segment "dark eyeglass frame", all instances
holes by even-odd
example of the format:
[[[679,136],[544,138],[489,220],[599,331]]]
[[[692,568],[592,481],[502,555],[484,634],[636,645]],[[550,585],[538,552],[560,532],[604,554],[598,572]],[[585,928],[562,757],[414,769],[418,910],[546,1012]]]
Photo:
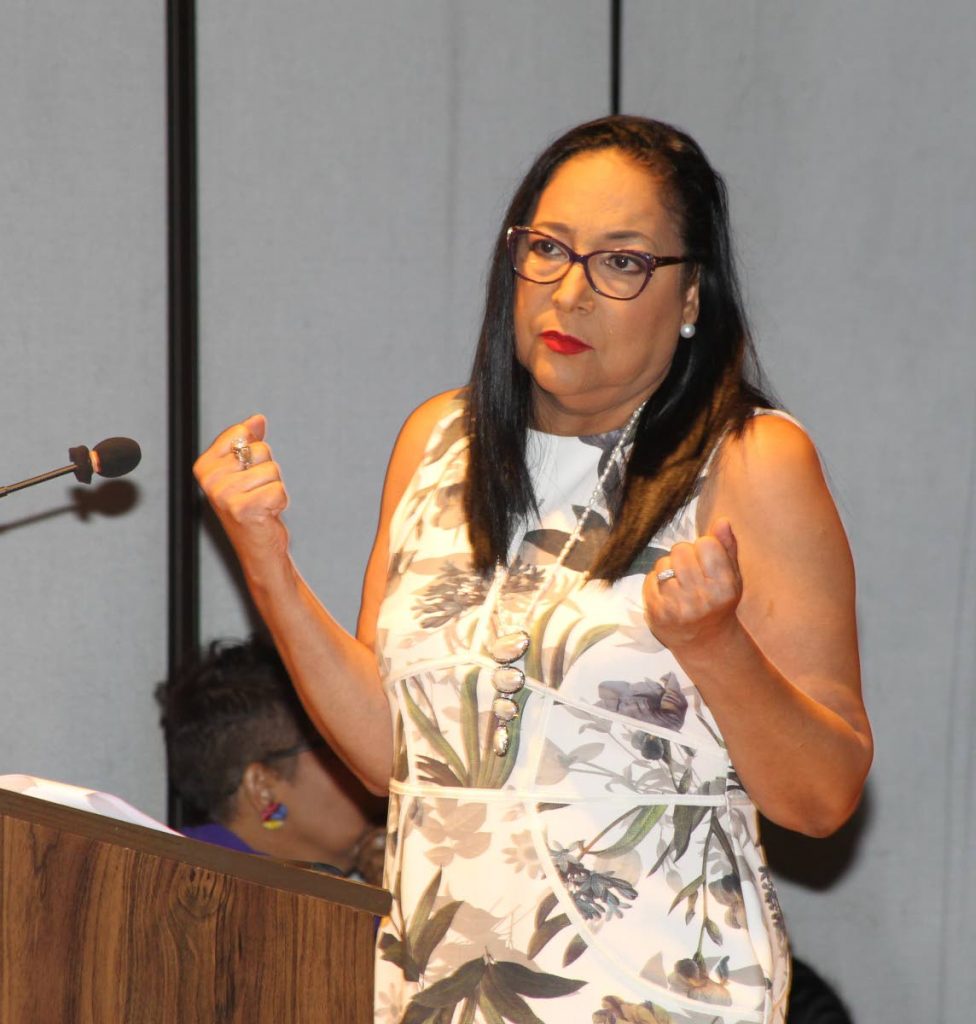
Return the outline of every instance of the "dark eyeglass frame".
[[[265,764],[275,761],[295,756],[304,752],[329,748],[323,737],[313,741],[304,741],[287,748],[272,751],[258,758],[254,758],[255,761]],[[240,785],[241,779],[239,778],[230,790],[222,795],[220,799],[225,799],[235,793]]]
[[[643,291],[658,267],[695,262],[691,256],[658,256],[644,251],[628,249],[602,249],[583,254],[578,253],[561,240],[527,225],[514,225],[507,230],[506,238],[511,266],[517,276],[532,283],[545,284],[554,284],[563,279],[575,263],[581,264],[588,284],[595,293],[614,301],[630,301],[637,298]],[[589,260],[599,255],[626,255],[637,259],[645,264],[645,278],[636,293],[630,296],[612,295],[600,289],[591,274]],[[517,268],[516,247],[520,238],[529,234],[536,235],[552,242],[568,255],[569,261],[561,274],[548,280],[542,281],[529,277]]]

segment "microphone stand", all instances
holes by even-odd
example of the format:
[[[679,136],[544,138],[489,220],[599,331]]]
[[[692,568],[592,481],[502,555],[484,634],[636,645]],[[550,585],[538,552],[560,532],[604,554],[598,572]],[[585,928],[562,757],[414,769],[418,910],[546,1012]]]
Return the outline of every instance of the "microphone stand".
[[[72,472],[81,483],[90,484],[93,472],[90,452],[86,445],[69,448],[68,453],[73,462],[68,465],[10,485],[0,486],[0,499],[12,492],[32,486]]]

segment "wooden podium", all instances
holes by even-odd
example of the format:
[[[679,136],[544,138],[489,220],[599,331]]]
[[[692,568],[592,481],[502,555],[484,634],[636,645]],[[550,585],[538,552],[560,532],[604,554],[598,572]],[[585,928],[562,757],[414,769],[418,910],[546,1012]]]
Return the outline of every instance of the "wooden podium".
[[[385,891],[286,863],[229,850],[0,790],[0,1023],[5,1024],[300,1024],[368,1024],[372,1019],[374,917],[388,912],[390,897]]]

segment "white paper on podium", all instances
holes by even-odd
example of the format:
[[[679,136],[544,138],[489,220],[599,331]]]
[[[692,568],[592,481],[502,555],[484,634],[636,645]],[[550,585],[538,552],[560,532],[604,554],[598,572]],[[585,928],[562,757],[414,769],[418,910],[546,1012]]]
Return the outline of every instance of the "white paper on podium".
[[[23,774],[0,775],[0,788],[16,792],[80,810],[176,835],[181,834],[140,811],[119,797],[107,793]]]

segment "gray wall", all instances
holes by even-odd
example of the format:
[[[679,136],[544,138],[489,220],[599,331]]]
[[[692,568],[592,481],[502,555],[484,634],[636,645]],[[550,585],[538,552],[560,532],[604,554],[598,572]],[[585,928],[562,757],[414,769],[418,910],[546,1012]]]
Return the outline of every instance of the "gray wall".
[[[254,410],[269,416],[269,440],[284,470],[292,505],[288,517],[298,561],[310,582],[344,625],[355,625],[363,570],[375,528],[380,490],[392,442],[406,415],[426,397],[465,381],[474,349],[487,257],[509,194],[542,141],[578,121],[605,114],[609,98],[609,25],[605,9],[584,0],[491,4],[432,2],[387,5],[379,32],[374,5],[306,1],[286,6],[249,5],[247,19],[221,5],[200,5],[201,271],[203,433],[208,438]],[[219,544],[204,550],[203,635],[246,628],[246,617]],[[553,25],[559,22],[558,49],[552,45]]]
[[[973,44],[976,28],[969,0],[943,0],[937,14],[900,0],[810,4],[624,2],[623,106],[689,127],[728,177],[760,352],[782,399],[807,425],[823,452],[857,557],[866,691],[879,751],[864,810],[836,839],[806,842],[770,829],[770,843],[797,949],[839,985],[860,1024],[905,1020],[968,1021],[976,994],[966,951],[972,936],[976,803],[973,781],[976,446],[976,353],[971,336],[976,226]],[[608,109],[608,8],[585,0],[363,4],[304,2],[199,4],[202,429],[206,438],[252,410],[265,411],[294,504],[288,515],[301,568],[343,622],[352,625],[387,455],[400,422],[423,397],[464,380],[471,355],[488,248],[510,190],[535,151],[563,127]],[[4,483],[65,462],[66,446],[121,432],[141,439],[145,461],[130,481],[83,492],[64,480],[6,498],[0,508],[0,541],[6,554],[3,771],[25,771],[114,791],[153,814],[163,814],[162,754],[149,690],[165,669],[165,34],[159,4],[102,1],[79,5],[46,2],[3,4],[0,30],[0,299],[8,444]],[[251,627],[219,544],[207,539],[203,554],[203,635],[241,635]]]
[[[792,5],[758,2],[676,4],[643,1],[625,4],[624,106],[688,126],[728,178],[760,353],[783,402],[807,425],[822,451],[856,554],[865,692],[876,735],[877,754],[864,809],[849,829],[827,844],[770,835],[796,949],[841,985],[859,1022],[971,1020],[976,1002],[976,973],[970,964],[976,879],[976,805],[972,748],[976,574],[973,515],[976,480],[976,348],[973,344],[976,217],[976,75],[970,55],[976,39],[976,8],[966,0],[947,0],[935,6],[892,0]]]
[[[113,791],[154,814],[164,813],[163,752],[147,687],[166,672],[166,332],[165,83],[162,18],[155,6],[122,0],[93,0],[84,4],[37,2],[0,5],[0,338],[4,367],[0,397],[6,439],[0,474],[5,485],[68,463],[67,447],[121,434],[141,440],[144,462],[131,478],[83,489],[71,476],[5,497],[0,510],[3,729],[0,744],[0,773],[18,771]]]

